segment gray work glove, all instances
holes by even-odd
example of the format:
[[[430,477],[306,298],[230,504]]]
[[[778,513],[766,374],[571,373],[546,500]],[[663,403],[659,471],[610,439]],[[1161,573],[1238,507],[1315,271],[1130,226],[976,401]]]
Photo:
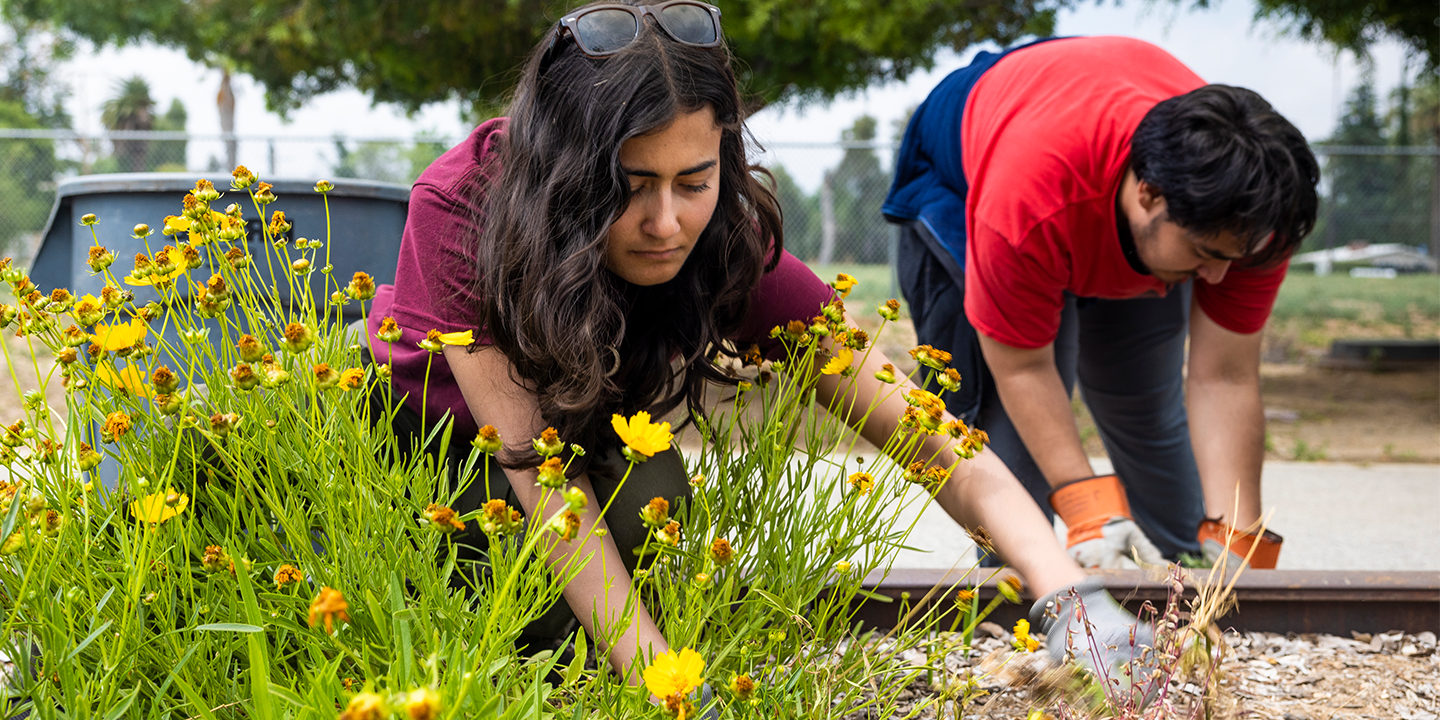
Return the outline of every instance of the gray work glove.
[[[1131,519],[1116,516],[1110,519],[1101,527],[1102,537],[1079,542],[1067,548],[1068,554],[1083,568],[1122,569],[1139,569],[1133,556],[1137,555],[1143,565],[1164,565],[1166,561],[1160,552]]]
[[[1074,586],[1062,588],[1038,599],[1029,614],[1032,625],[1046,634],[1047,653],[1059,663],[1073,661],[1092,672],[1109,693],[1116,687],[1109,680],[1119,680],[1119,691],[1129,693],[1133,686],[1145,694],[1142,704],[1155,693],[1150,679],[1155,670],[1154,634],[1151,625],[1141,622],[1117,602],[1104,588],[1100,578],[1091,577]]]

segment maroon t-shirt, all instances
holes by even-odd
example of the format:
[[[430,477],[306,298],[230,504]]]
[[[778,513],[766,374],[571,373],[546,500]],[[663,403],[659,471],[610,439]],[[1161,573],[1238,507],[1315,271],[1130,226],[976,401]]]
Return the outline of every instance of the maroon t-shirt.
[[[417,346],[431,329],[447,332],[474,331],[478,342],[487,342],[484,333],[476,325],[480,300],[475,291],[478,268],[470,245],[475,235],[481,199],[475,190],[480,180],[488,180],[498,169],[491,155],[499,150],[508,119],[500,117],[478,126],[467,139],[438,158],[413,185],[396,271],[395,285],[380,285],[367,319],[370,350],[378,363],[391,363],[395,392],[406,397],[405,404],[417,413],[426,407],[427,420],[449,413],[455,418],[457,433],[472,434],[479,429],[442,354],[433,355]],[[751,296],[751,311],[734,340],[742,346],[767,340],[771,328],[797,319],[811,319],[831,297],[831,288],[787,251],[773,271],[765,274]],[[374,338],[384,317],[394,317],[402,332],[401,340],[391,345]]]

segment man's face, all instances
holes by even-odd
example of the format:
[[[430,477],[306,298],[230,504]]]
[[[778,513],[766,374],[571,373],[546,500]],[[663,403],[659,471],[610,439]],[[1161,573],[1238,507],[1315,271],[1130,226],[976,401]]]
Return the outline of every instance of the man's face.
[[[1238,237],[1226,230],[1214,236],[1201,236],[1186,230],[1162,213],[1138,228],[1132,220],[1132,228],[1136,249],[1141,261],[1157,279],[1172,284],[1196,277],[1210,284],[1217,284],[1222,281],[1233,262],[1244,257],[1244,245]]]
[[[1210,284],[1218,284],[1223,280],[1232,263],[1245,257],[1246,249],[1242,239],[1227,231],[1205,237],[1184,229],[1169,217],[1165,198],[1146,182],[1137,179],[1131,170],[1121,187],[1121,206],[1134,238],[1136,251],[1141,261],[1157,279],[1172,284],[1196,277]]]

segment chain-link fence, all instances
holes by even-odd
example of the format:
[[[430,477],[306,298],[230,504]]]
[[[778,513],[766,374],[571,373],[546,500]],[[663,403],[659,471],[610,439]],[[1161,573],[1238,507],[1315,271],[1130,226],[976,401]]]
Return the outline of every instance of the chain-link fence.
[[[227,170],[238,162],[267,177],[303,178],[346,177],[408,183],[459,138],[420,137],[412,140],[324,137],[199,135],[153,132],[117,132],[98,137],[51,130],[0,129],[0,252],[24,261],[33,254],[54,200],[55,182],[62,177],[103,172]],[[774,174],[784,212],[787,248],[801,259],[815,264],[892,265],[895,229],[884,221],[879,211],[890,184],[895,145],[875,142],[769,143],[761,160]],[[1318,145],[1312,147],[1322,161],[1321,206],[1317,228],[1305,244],[1306,251],[1366,243],[1407,245],[1434,256],[1440,234],[1440,149],[1429,147],[1345,147]]]

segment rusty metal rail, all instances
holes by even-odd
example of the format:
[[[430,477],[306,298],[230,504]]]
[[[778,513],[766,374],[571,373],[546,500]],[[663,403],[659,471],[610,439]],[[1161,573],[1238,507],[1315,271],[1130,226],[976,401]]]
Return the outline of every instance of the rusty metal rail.
[[[1220,619],[1219,627],[1239,630],[1290,633],[1325,633],[1347,636],[1352,632],[1440,632],[1440,572],[1246,570],[1235,583],[1236,608]],[[873,627],[892,628],[902,615],[901,608],[922,603],[933,588],[940,587],[927,603],[949,610],[953,605],[956,589],[971,586],[990,574],[961,578],[960,571],[907,569],[896,570],[883,579],[867,578],[866,589],[893,601],[864,600],[857,609],[856,618]],[[1106,589],[1134,612],[1146,602],[1162,608],[1169,594],[1164,584],[1145,571],[1092,571],[1104,578]],[[990,618],[1006,627],[1026,614],[1034,597],[1026,594],[1022,605],[1002,604]],[[996,584],[1007,572],[978,584],[982,604],[997,595]],[[941,621],[945,627],[951,622],[948,616]],[[1187,597],[1194,597],[1194,590],[1187,588]]]

